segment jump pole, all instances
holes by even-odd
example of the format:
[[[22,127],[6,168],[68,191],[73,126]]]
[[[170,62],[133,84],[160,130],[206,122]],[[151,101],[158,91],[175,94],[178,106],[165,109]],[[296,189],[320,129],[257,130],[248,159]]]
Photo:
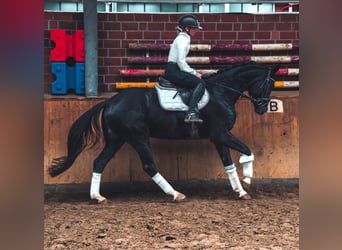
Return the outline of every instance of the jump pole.
[[[243,56],[221,57],[209,56],[207,57],[187,57],[186,61],[190,64],[209,64],[213,63],[218,64],[225,64],[229,63],[230,64],[241,63],[250,61],[254,61],[260,63],[290,63],[299,62],[299,56]],[[167,63],[167,57],[128,57],[128,63],[133,64],[163,64]]]
[[[194,44],[190,45],[190,51],[217,51],[234,50],[257,51],[273,51],[294,50],[298,50],[299,48],[298,44],[288,43],[280,43],[278,44]],[[129,43],[128,45],[129,49],[136,50],[144,50],[142,49],[151,50],[167,50],[170,48],[170,44],[153,43]]]
[[[120,70],[120,75],[125,76],[163,76],[166,70],[162,69],[150,70],[142,70],[131,69],[127,70]],[[284,69],[280,69],[274,74],[279,75],[289,75],[287,76],[299,75],[299,68],[282,68]],[[198,70],[195,70],[204,76],[208,76],[218,72],[218,70],[216,69],[202,69]]]
[[[117,89],[122,89],[134,87],[139,88],[153,88],[159,82],[118,82],[115,84]],[[299,81],[275,81],[274,84],[274,88],[299,88]]]

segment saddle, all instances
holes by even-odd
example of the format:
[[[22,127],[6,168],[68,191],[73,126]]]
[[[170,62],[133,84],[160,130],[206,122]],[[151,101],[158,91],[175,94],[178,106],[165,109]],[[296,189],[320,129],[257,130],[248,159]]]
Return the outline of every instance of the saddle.
[[[186,88],[180,88],[175,85],[163,77],[159,77],[159,83],[154,86],[157,92],[159,102],[161,106],[164,110],[173,111],[186,111],[189,109],[188,105],[193,90]],[[205,88],[205,91],[201,99],[198,104],[198,110],[202,109],[206,106],[209,101],[210,97],[208,92]]]

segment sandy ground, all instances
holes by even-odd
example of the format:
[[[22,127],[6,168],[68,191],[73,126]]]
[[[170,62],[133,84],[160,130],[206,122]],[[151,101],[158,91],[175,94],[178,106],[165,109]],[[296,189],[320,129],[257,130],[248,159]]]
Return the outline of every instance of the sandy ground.
[[[175,203],[152,184],[121,187],[114,192],[107,188],[102,192],[108,199],[106,204],[91,204],[87,193],[88,186],[82,186],[81,191],[77,190],[77,185],[66,189],[53,187],[46,189],[44,208],[45,212],[44,249],[144,249],[299,249],[299,190],[298,181],[271,181],[254,183],[249,190],[252,200],[237,200],[229,185],[225,182],[207,182],[203,183],[193,182],[189,185],[174,185],[180,191],[187,195],[186,201]]]

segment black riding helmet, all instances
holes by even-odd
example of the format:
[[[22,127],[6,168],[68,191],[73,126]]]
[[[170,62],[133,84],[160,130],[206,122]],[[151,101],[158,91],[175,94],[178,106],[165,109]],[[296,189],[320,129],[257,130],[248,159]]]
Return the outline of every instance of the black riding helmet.
[[[178,28],[183,31],[184,31],[186,27],[188,27],[196,29],[202,29],[202,28],[199,23],[199,22],[195,16],[188,14],[190,15],[185,15],[180,18],[178,24]]]

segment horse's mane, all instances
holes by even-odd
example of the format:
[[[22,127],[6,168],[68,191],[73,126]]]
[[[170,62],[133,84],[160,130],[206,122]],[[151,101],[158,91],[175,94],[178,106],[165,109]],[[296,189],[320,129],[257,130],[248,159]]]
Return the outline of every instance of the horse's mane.
[[[218,70],[219,71],[215,74],[220,74],[222,73],[238,67],[250,65],[254,65],[258,64],[254,61],[250,61],[242,63],[239,64],[235,64],[230,67],[225,68]]]
[[[210,81],[216,79],[218,78],[216,77],[224,77],[227,75],[222,73],[230,72],[230,71],[237,68],[242,66],[253,65],[258,65],[258,63],[254,61],[253,61],[244,62],[244,63],[236,64],[232,65],[232,66],[221,69],[220,69],[215,73],[211,75],[204,78],[206,81]]]

